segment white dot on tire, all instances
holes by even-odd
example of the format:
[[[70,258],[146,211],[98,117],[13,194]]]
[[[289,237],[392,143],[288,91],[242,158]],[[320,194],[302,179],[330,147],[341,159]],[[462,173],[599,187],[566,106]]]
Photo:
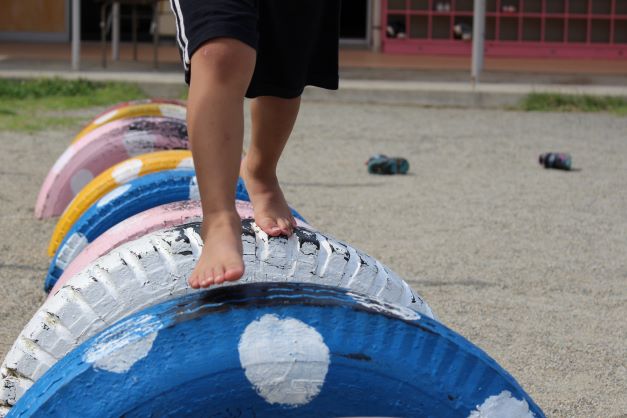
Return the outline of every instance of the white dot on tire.
[[[535,415],[529,410],[529,406],[525,400],[519,400],[513,397],[509,391],[503,391],[498,395],[489,396],[482,405],[478,405],[475,411],[472,411],[468,418],[498,418],[502,417],[513,418],[534,418]]]
[[[73,175],[70,181],[70,185],[73,195],[77,194],[94,178],[93,174],[87,169],[80,169]]]
[[[140,159],[131,159],[117,165],[113,170],[111,174],[115,181],[119,184],[123,184],[137,177],[141,170],[143,163]]]
[[[247,378],[251,383],[258,394],[268,403],[294,407],[307,404],[319,394],[324,383],[330,362],[329,349],[324,342],[322,336],[312,327],[294,318],[281,319],[275,315],[266,314],[258,320],[251,322],[244,331],[240,339],[238,348],[241,365]]]
[[[97,207],[101,207],[104,206],[125,193],[128,190],[133,186],[127,183],[116,188],[102,197],[97,203]]]

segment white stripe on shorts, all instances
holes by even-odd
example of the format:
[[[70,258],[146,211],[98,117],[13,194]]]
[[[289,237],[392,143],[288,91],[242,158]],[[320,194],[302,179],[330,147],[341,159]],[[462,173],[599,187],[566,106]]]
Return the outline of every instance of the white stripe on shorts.
[[[185,33],[185,27],[183,18],[183,14],[180,7],[180,0],[170,0],[170,4],[176,18],[177,34],[177,40],[181,49],[183,52],[183,63],[186,70],[188,69],[190,64],[188,48],[188,39]]]

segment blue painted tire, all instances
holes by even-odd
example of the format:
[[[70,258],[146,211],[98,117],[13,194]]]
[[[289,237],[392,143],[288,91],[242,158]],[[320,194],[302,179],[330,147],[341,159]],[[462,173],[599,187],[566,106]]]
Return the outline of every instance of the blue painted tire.
[[[484,352],[440,323],[401,306],[384,304],[362,295],[317,285],[264,283],[241,285],[202,292],[163,303],[126,318],[83,344],[53,366],[15,405],[7,417],[138,417],[157,416],[196,417],[310,417],[335,416],[473,417],[499,403],[500,418],[506,410],[521,413],[515,416],[544,417],[543,413],[512,377]]]

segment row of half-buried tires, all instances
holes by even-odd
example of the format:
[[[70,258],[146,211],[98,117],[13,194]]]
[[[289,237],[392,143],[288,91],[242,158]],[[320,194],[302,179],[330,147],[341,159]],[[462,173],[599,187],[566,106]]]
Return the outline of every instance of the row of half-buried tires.
[[[188,147],[180,103],[143,102],[120,105],[102,114],[82,132],[54,166],[44,184],[37,203],[38,218],[62,214],[48,249],[53,259],[44,285],[51,294],[20,334],[0,368],[0,416],[247,416],[543,416],[541,411],[508,373],[475,346],[434,320],[430,307],[400,278],[376,260],[345,243],[315,231],[294,211],[300,225],[292,237],[269,237],[254,225],[247,193],[241,180],[237,188],[237,209],[242,218],[245,277],[205,292],[190,289],[187,280],[203,247],[198,230],[202,215],[189,151],[164,151]],[[171,118],[160,116],[164,107]]]

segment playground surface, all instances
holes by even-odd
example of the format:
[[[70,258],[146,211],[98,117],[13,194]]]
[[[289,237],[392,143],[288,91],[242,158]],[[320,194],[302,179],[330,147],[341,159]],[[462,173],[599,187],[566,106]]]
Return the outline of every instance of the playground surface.
[[[499,110],[443,109],[409,106],[310,101],[303,104],[299,120],[280,166],[279,174],[287,199],[311,225],[370,254],[399,274],[429,303],[442,322],[485,350],[518,380],[550,417],[627,417],[627,371],[625,342],[627,338],[627,194],[627,118],[608,114],[557,113],[529,113]],[[17,335],[44,299],[42,287],[48,264],[46,248],[56,221],[36,221],[33,211],[36,196],[47,172],[81,127],[67,130],[53,130],[30,134],[0,131],[0,283],[0,358],[4,357]],[[363,163],[374,153],[406,157],[412,164],[408,176],[369,176]],[[568,172],[542,169],[538,164],[538,154],[551,151],[569,152],[578,171]],[[84,112],[86,122],[101,109],[92,109]]]

